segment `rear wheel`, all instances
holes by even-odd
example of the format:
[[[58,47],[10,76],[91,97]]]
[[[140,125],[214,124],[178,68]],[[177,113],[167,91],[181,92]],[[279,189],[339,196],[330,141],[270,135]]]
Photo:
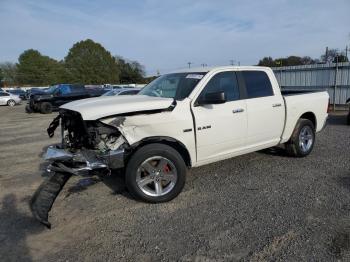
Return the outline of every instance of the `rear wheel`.
[[[170,201],[178,195],[182,190],[184,186],[186,178],[187,168],[183,159],[177,151],[171,147],[163,144],[149,144],[136,151],[128,163],[126,169],[126,184],[129,191],[135,198],[145,201],[155,203]]]
[[[51,103],[47,102],[43,102],[42,104],[41,102],[40,108],[40,112],[44,114],[48,114],[52,113],[52,107]]]
[[[294,130],[290,139],[286,144],[286,149],[288,153],[292,156],[299,157],[304,157],[311,153],[312,150],[315,142],[315,129],[314,125],[310,120],[306,119],[299,119]]]
[[[15,101],[11,99],[12,100],[8,100],[7,105],[11,107],[12,107],[16,105],[16,102]]]

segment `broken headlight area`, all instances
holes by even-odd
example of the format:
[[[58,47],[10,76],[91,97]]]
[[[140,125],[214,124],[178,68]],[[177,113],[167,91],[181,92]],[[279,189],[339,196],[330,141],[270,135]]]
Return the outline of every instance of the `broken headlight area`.
[[[40,185],[33,196],[30,203],[30,207],[35,218],[45,225],[50,228],[50,224],[48,221],[48,214],[56,198],[66,183],[72,175],[89,175],[98,173],[103,174],[109,174],[111,169],[116,169],[124,167],[124,152],[129,147],[128,143],[116,127],[108,125],[99,121],[83,121],[79,113],[67,110],[63,110],[52,122],[47,130],[50,137],[54,135],[55,130],[61,124],[62,143],[58,146],[50,146],[45,155],[45,160],[50,162],[47,169],[52,175]]]

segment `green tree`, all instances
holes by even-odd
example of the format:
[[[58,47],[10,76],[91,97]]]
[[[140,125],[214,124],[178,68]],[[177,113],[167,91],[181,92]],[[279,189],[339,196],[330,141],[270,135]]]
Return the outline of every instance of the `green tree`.
[[[330,49],[329,48],[325,54],[321,56],[321,60],[326,63],[347,62],[349,61],[345,54],[345,52],[341,52],[337,49],[333,48]]]
[[[17,78],[17,68],[16,64],[10,62],[0,63],[0,69],[2,76],[2,85],[5,86],[13,86],[17,84],[18,83]]]
[[[276,66],[275,62],[272,57],[264,57],[263,59],[259,60],[258,66],[264,66],[271,67]]]
[[[68,75],[68,79],[73,83],[94,84],[115,83],[119,83],[119,75],[120,73],[115,59],[102,45],[91,40],[87,38],[87,40],[75,43],[64,60],[65,64],[66,71]]]
[[[285,57],[273,59],[272,57],[265,57],[259,61],[258,65],[261,66],[275,67],[282,66],[290,66],[303,65],[314,64],[318,62],[320,62],[316,59],[312,59],[311,57],[307,56],[302,57],[298,56],[287,56],[289,57]]]
[[[119,68],[120,72],[120,83],[126,83],[124,84],[133,83],[142,83],[145,81],[144,76],[145,76],[145,72],[144,68],[141,64],[136,61],[133,61],[129,62],[125,59],[121,57],[116,57],[117,64]]]
[[[39,51],[30,49],[23,52],[19,57],[17,67],[18,79],[19,83],[26,85],[48,85],[60,82],[62,77],[64,68],[62,64],[55,60],[47,56],[43,56]]]

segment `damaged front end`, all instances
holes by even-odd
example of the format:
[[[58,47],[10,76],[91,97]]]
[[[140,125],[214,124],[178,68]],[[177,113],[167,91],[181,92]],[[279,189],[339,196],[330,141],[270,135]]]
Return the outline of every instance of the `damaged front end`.
[[[84,121],[78,112],[67,110],[61,110],[59,115],[54,119],[47,130],[49,136],[53,137],[56,128],[61,124],[61,132],[62,140],[60,145],[50,146],[45,154],[44,159],[49,162],[47,171],[54,174],[42,183],[33,196],[30,205],[31,210],[34,216],[43,224],[50,228],[50,224],[48,221],[48,214],[53,204],[59,193],[72,175],[78,175],[85,176],[98,173],[110,174],[111,169],[118,169],[124,167],[124,160],[126,152],[129,147],[128,143],[116,126],[108,125],[98,120],[92,121]],[[115,121],[123,121],[123,117],[116,117]]]

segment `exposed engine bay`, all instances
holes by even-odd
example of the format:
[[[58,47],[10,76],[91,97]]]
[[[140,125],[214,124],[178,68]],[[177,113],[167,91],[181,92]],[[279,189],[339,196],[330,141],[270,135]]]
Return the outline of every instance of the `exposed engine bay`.
[[[115,150],[124,144],[124,148],[127,146],[126,141],[123,137],[120,132],[116,127],[105,124],[99,120],[89,121],[83,121],[79,113],[72,111],[66,110],[62,110],[59,115],[54,121],[61,119],[62,148],[67,148],[73,150],[85,149],[96,150],[103,152],[110,150]],[[53,136],[53,128],[50,129],[51,125],[49,126],[48,131],[49,136]],[[124,117],[119,117],[122,119]]]
[[[59,193],[72,175],[85,175],[96,174],[96,171],[105,174],[110,174],[111,170],[123,167],[124,163],[124,153],[130,146],[116,126],[112,126],[104,123],[98,120],[90,121],[84,121],[78,112],[67,110],[61,110],[59,115],[54,119],[47,130],[49,136],[53,137],[56,129],[61,125],[61,145],[49,147],[45,157],[46,160],[50,161],[47,170],[53,174],[49,179],[45,180],[32,197],[30,207],[34,217],[49,228],[52,226],[48,221],[48,214],[53,204]],[[113,120],[114,125],[122,123],[124,117],[115,117]]]

